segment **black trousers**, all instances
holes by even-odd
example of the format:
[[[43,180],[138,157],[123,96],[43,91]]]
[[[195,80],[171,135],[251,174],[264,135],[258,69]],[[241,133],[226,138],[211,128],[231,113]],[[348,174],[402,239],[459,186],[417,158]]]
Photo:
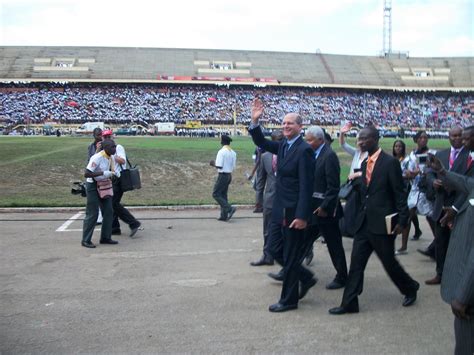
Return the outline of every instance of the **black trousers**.
[[[124,222],[129,225],[131,229],[139,226],[140,222],[121,204],[121,200],[124,193],[122,190],[120,183],[120,179],[113,179],[113,198],[112,200],[113,214],[112,231],[120,231],[120,227],[119,218]]]
[[[339,220],[334,219],[334,222],[313,224],[308,227],[305,232],[307,245],[305,250],[309,250],[313,245],[319,234],[323,235],[327,244],[327,247],[334,267],[337,273],[335,278],[339,281],[344,283],[346,280],[348,275],[346,258],[342,242],[342,236],[339,227]]]
[[[301,265],[301,261],[305,248],[305,237],[304,230],[299,230],[287,227],[294,220],[294,210],[286,208],[285,213],[288,225],[284,225],[272,222],[268,239],[268,251],[279,264],[283,266],[283,273],[284,277],[281,294],[279,302],[284,305],[294,305],[298,304],[299,296],[299,282],[305,283],[311,280],[314,276],[312,272]]]
[[[226,219],[231,209],[231,205],[228,202],[228,189],[230,184],[232,180],[232,175],[229,173],[219,173],[213,189],[213,197],[220,206],[221,210],[220,218]]]
[[[381,261],[385,270],[400,292],[405,295],[410,295],[414,293],[416,289],[416,283],[404,270],[395,257],[394,253],[395,249],[395,236],[389,235],[376,235],[369,232],[367,228],[367,221],[365,221],[361,229],[356,234],[354,239],[349,273],[341,304],[342,307],[351,307],[358,303],[358,296],[363,292],[363,284],[364,272],[369,258],[374,250]]]
[[[437,275],[441,277],[443,270],[450,239],[451,230],[447,227],[442,227],[438,221],[435,226],[435,241],[434,239],[435,247],[436,271]]]

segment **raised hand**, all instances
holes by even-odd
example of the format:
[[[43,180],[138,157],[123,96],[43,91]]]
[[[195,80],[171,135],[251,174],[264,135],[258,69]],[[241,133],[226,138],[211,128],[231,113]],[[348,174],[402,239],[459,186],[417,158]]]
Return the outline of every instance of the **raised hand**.
[[[252,103],[251,110],[251,119],[253,124],[258,124],[258,121],[262,114],[263,114],[264,108],[263,102],[258,98],[255,98]]]

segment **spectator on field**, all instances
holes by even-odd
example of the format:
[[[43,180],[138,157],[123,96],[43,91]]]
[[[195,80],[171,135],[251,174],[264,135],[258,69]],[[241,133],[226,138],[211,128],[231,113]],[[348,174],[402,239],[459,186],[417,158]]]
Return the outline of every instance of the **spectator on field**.
[[[102,150],[102,130],[100,127],[96,127],[93,131],[93,136],[94,140],[88,147],[88,157],[87,162],[89,162],[90,158],[95,154]],[[102,213],[100,208],[98,208],[98,213],[97,222],[95,222],[99,225],[101,224],[103,220]]]
[[[116,146],[116,152],[114,156],[114,169],[117,174],[112,178],[113,186],[113,197],[112,201],[113,209],[112,235],[121,235],[121,231],[119,219],[128,225],[130,229],[130,237],[134,238],[142,223],[138,221],[127,208],[125,208],[121,202],[124,192],[121,186],[121,178],[120,174],[126,166],[127,162],[127,159],[124,147],[118,143]],[[113,134],[112,130],[104,130],[102,134],[104,141],[112,140]]]
[[[83,232],[81,246],[88,248],[95,248],[96,246],[91,241],[98,215],[98,209],[101,209],[103,216],[100,241],[101,244],[117,244],[118,242],[111,239],[113,213],[112,204],[111,178],[115,175],[113,156],[116,151],[116,145],[112,139],[102,143],[103,150],[93,155],[89,161],[85,170],[87,199],[86,214],[83,224]],[[106,195],[101,197],[97,188],[102,188],[99,184],[110,182],[110,192]]]
[[[403,179],[406,196],[408,199],[408,195],[410,187],[410,180],[406,177],[406,173],[408,169],[409,163],[409,158],[406,153],[406,147],[405,143],[401,140],[395,140],[392,149],[392,153],[393,157],[397,159],[400,163]],[[409,225],[402,229],[402,240],[401,247],[394,253],[397,255],[407,254],[407,247],[409,232]]]
[[[361,152],[361,150],[350,145],[345,140],[345,134],[351,129],[351,125],[348,124],[341,128],[339,136],[339,142],[342,149],[347,153],[353,157],[347,181],[351,181],[361,176],[362,174],[360,169],[362,163],[367,157],[367,152]],[[355,233],[354,227],[357,208],[359,203],[357,194],[351,193],[348,197],[345,204],[343,214],[344,216],[341,220],[341,230],[342,234],[348,237],[353,237]]]
[[[221,135],[221,143],[222,147],[218,152],[215,160],[210,160],[210,165],[218,169],[218,176],[215,183],[212,196],[217,201],[220,206],[221,212],[218,221],[229,221],[237,209],[228,203],[228,189],[232,179],[232,173],[236,166],[236,154],[230,147],[232,140],[228,135]]]

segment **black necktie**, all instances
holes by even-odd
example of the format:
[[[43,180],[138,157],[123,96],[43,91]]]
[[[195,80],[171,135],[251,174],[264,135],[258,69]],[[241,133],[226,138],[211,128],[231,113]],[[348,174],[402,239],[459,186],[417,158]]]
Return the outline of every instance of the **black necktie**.
[[[283,148],[283,157],[285,157],[288,151],[289,147],[289,146],[288,142],[285,142]]]

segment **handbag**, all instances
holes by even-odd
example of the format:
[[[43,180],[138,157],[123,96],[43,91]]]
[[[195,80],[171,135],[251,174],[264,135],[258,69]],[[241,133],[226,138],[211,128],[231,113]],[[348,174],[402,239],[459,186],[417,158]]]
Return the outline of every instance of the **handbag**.
[[[351,193],[353,189],[352,180],[348,180],[346,183],[341,186],[339,192],[338,197],[345,200],[348,198]]]
[[[141,188],[141,181],[139,169],[136,165],[132,166],[127,156],[127,161],[129,168],[122,169],[120,176],[120,185],[123,192],[129,191]]]
[[[105,180],[96,181],[97,185],[98,194],[101,199],[109,198],[113,196],[113,189],[112,180],[110,179],[103,179]]]

